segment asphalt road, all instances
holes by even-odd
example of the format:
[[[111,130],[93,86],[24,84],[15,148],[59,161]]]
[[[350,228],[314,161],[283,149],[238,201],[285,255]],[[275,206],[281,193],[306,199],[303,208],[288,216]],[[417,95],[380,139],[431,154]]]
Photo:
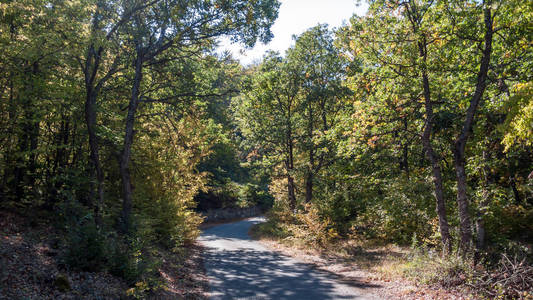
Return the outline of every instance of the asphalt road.
[[[309,265],[270,250],[248,236],[248,231],[252,225],[263,221],[263,218],[252,218],[243,221],[215,226],[205,230],[199,239],[200,243],[206,248],[204,256],[205,266],[209,280],[209,299],[302,299],[306,300],[345,299],[376,299],[364,291],[369,286],[362,283],[352,282],[343,282],[335,275],[318,270]]]

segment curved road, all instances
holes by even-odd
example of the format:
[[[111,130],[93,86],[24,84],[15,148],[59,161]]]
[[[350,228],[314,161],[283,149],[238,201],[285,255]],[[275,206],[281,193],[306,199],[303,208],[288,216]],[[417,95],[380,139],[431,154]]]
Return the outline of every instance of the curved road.
[[[206,248],[204,256],[205,265],[210,286],[209,299],[302,299],[306,300],[339,299],[376,299],[363,290],[371,286],[355,282],[343,282],[334,275],[316,269],[309,265],[270,250],[248,236],[248,231],[252,225],[264,221],[264,218],[252,218],[243,221],[215,226],[205,230],[199,239],[200,243]]]

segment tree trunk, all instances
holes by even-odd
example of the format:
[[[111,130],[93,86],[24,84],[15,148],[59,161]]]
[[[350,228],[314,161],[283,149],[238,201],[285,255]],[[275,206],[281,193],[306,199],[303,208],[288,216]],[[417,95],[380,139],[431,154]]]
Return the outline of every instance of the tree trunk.
[[[289,207],[291,210],[293,213],[296,207],[296,201],[294,184],[294,180],[292,176],[288,174],[287,179],[288,189]]]
[[[132,192],[131,177],[129,168],[129,164],[131,159],[131,150],[133,142],[134,130],[135,116],[139,102],[140,88],[142,77],[143,52],[138,45],[137,56],[135,62],[135,72],[127,116],[126,118],[124,142],[120,160],[120,171],[122,182],[123,201],[122,210],[122,228],[125,233],[129,233],[130,227],[132,204]]]
[[[410,177],[409,160],[408,161],[409,155],[409,144],[410,144],[408,140],[406,140],[403,144],[402,146],[403,150],[402,157],[402,168],[405,172],[407,179],[411,178]],[[404,118],[403,121],[404,125],[404,129],[407,134],[408,131],[408,125],[407,118]]]
[[[425,63],[427,55],[425,38],[423,41],[418,43],[420,55],[424,60],[424,64],[422,67],[422,82],[425,102],[424,103],[426,112],[425,121],[425,125],[422,137],[422,143],[427,156],[431,163],[433,176],[433,182],[435,187],[436,209],[439,220],[439,226],[443,248],[443,252],[446,254],[451,252],[451,237],[449,231],[449,226],[447,218],[446,208],[443,189],[441,169],[439,159],[434,150],[431,141],[431,135],[433,124],[434,114],[431,99],[431,95],[429,83],[429,79]]]
[[[98,199],[96,204],[93,203],[94,194],[93,183],[90,184],[90,190],[87,202],[89,206],[93,206],[94,218],[97,227],[100,227],[102,223],[102,211],[104,203],[104,182],[105,176],[100,162],[98,138],[96,132],[97,123],[96,118],[97,97],[104,81],[104,78],[97,83],[97,76],[100,68],[101,58],[104,49],[100,45],[96,50],[94,42],[88,46],[84,65],[82,65],[84,75],[86,94],[86,98],[84,110],[85,120],[88,132],[90,153],[89,160],[89,164],[96,175],[97,189],[97,195]],[[92,17],[91,34],[92,37],[96,36],[100,28],[100,21],[102,17],[101,12],[103,3],[98,0],[95,13]]]
[[[467,141],[473,126],[475,114],[481,101],[486,85],[487,74],[489,67],[492,49],[493,23],[490,7],[486,7],[484,11],[485,34],[484,35],[484,47],[480,64],[480,69],[477,76],[477,81],[475,91],[472,97],[466,114],[466,118],[460,134],[455,142],[454,149],[454,164],[456,172],[457,184],[457,199],[460,222],[460,226],[461,246],[463,254],[467,253],[471,250],[472,238],[471,220],[470,216],[467,191],[467,178],[465,168],[466,159],[465,158],[465,149]]]
[[[92,187],[88,201],[88,205],[93,206],[95,222],[99,227],[101,224],[101,212],[104,201],[104,174],[100,162],[98,141],[96,131],[96,93],[91,86],[87,86],[87,91],[85,107],[85,119],[87,127],[89,139],[90,157],[90,164],[96,174],[98,200],[96,205],[94,205],[92,197]]]
[[[454,152],[454,166],[456,171],[457,187],[457,200],[459,216],[460,226],[460,242],[463,254],[465,254],[470,251],[472,239],[471,221],[468,202],[467,189],[466,176],[464,156],[464,152],[462,153],[456,148]]]
[[[521,200],[520,194],[518,190],[516,185],[516,181],[514,175],[511,175],[509,178],[509,182],[515,199],[515,203],[516,205],[520,205],[522,202],[522,198]]]
[[[306,183],[306,190],[305,199],[306,203],[311,203],[313,195],[313,177],[314,177],[312,172],[310,172],[307,174]]]
[[[305,185],[306,183],[305,202],[310,204],[312,200],[313,186],[313,171],[315,163],[314,155],[313,132],[313,109],[311,101],[308,101],[309,106],[308,109],[308,122],[307,126],[309,159],[308,164],[306,180]]]
[[[287,171],[288,189],[288,194],[289,206],[290,208],[293,213],[296,208],[296,202],[295,189],[294,180],[291,173],[292,172],[294,168],[293,153],[293,144],[291,130],[289,130],[288,135],[288,156],[286,162]]]
[[[484,218],[487,212],[488,206],[490,202],[490,196],[489,185],[491,180],[490,178],[489,169],[486,163],[488,160],[488,155],[487,150],[484,150],[482,155],[485,165],[483,169],[483,193],[481,202],[478,211],[476,221],[476,230],[477,234],[476,245],[477,250],[482,251],[485,247],[485,240],[486,232],[485,227]]]
[[[41,99],[40,94],[40,88],[35,86],[35,82],[38,82],[39,70],[39,64],[35,61],[32,65],[32,75],[30,79],[29,91],[28,95],[32,100],[28,99],[28,104],[32,105],[27,109],[28,114],[27,133],[29,139],[29,159],[27,179],[25,183],[27,186],[31,187],[34,193],[33,197],[38,198],[37,190],[34,187],[36,181],[37,163],[37,150],[40,131],[40,117],[36,113],[36,109],[32,102],[36,100],[38,101]]]
[[[296,201],[294,180],[292,176],[292,172],[294,169],[294,160],[293,153],[294,147],[292,133],[292,121],[291,123],[292,114],[291,110],[292,100],[288,107],[287,113],[286,144],[287,156],[285,161],[287,174],[287,180],[288,196],[289,206],[292,212],[294,212],[296,208]]]

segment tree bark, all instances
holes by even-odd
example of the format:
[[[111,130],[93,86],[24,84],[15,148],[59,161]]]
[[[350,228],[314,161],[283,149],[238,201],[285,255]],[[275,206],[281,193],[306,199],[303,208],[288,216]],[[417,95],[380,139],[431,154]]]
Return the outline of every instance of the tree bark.
[[[94,192],[92,182],[90,185],[91,188],[87,202],[93,209],[95,222],[97,226],[101,226],[101,212],[104,201],[104,173],[101,166],[100,160],[98,139],[96,131],[96,113],[97,99],[102,81],[96,85],[96,78],[100,67],[101,55],[103,51],[102,47],[95,49],[95,44],[90,44],[88,47],[83,68],[85,83],[86,95],[84,111],[84,115],[88,133],[90,154],[89,159],[89,164],[92,168],[95,175],[96,175],[98,200],[95,206],[93,199]],[[100,17],[99,10],[97,6],[97,11],[93,17],[92,28],[92,34],[96,35],[99,28],[99,21]]]
[[[512,174],[509,178],[509,182],[515,199],[515,203],[516,205],[520,205],[522,202],[522,200],[519,192],[517,188],[516,183],[515,176],[513,175]]]
[[[310,172],[307,174],[306,181],[306,190],[305,199],[306,203],[311,203],[313,195],[313,177],[314,177],[312,172]]]
[[[294,181],[293,177],[290,175],[288,175],[287,178],[288,189],[289,207],[292,210],[290,211],[294,211],[296,207],[296,201],[295,194]]]
[[[134,135],[134,130],[135,116],[140,99],[140,85],[142,80],[143,58],[143,49],[138,45],[137,52],[137,56],[135,62],[135,71],[126,120],[124,142],[120,160],[120,171],[122,182],[123,205],[122,206],[122,228],[125,233],[129,233],[130,228],[132,204],[132,186],[129,165],[131,158],[131,151]]]
[[[422,64],[419,65],[421,75],[425,112],[425,120],[424,130],[421,139],[424,150],[431,164],[433,177],[433,183],[435,188],[436,210],[439,220],[439,228],[441,235],[441,240],[443,248],[443,253],[447,254],[451,252],[451,237],[449,231],[449,225],[447,219],[446,207],[443,190],[442,175],[439,156],[435,152],[431,140],[434,118],[433,104],[431,100],[431,93],[429,81],[429,77],[427,67],[427,42],[425,34],[420,31],[421,18],[418,9],[414,3],[408,2],[406,6],[409,20],[411,24],[413,32],[418,36],[417,47],[418,45],[419,56],[422,60]]]
[[[407,140],[403,143],[402,148],[403,148],[402,159],[402,168],[405,172],[407,179],[410,179],[409,159],[409,146],[410,142]],[[403,119],[404,125],[404,129],[406,133],[408,130],[408,126],[407,117]]]
[[[463,254],[470,252],[472,241],[472,233],[467,190],[467,177],[465,169],[466,160],[465,155],[465,148],[471,131],[473,126],[475,114],[482,99],[486,86],[487,77],[492,49],[493,23],[491,11],[490,7],[484,7],[484,14],[485,31],[484,38],[484,47],[480,64],[475,91],[471,99],[462,128],[460,135],[456,139],[453,150],[454,154],[454,166],[456,171],[457,187],[457,199],[460,223],[460,243]]]
[[[308,122],[307,126],[309,158],[307,172],[306,180],[305,185],[306,183],[305,202],[307,203],[311,203],[313,195],[313,171],[315,163],[314,155],[313,134],[313,111],[312,102],[308,99]]]
[[[287,162],[287,166],[288,191],[289,205],[291,210],[294,211],[296,208],[296,202],[295,189],[294,180],[291,174],[291,173],[294,169],[293,152],[293,147],[292,136],[289,140],[289,150]]]
[[[487,150],[484,150],[482,155],[485,165],[483,169],[483,193],[481,202],[477,213],[476,224],[477,239],[476,240],[476,247],[478,251],[484,250],[485,246],[485,242],[486,232],[485,227],[484,218],[487,212],[488,206],[490,202],[490,193],[489,189],[490,179],[490,173],[489,169],[486,164],[488,160],[488,155]]]
[[[99,227],[101,224],[101,211],[104,201],[104,175],[100,161],[98,141],[96,131],[96,99],[97,95],[92,86],[87,86],[87,91],[85,107],[85,120],[87,127],[89,139],[90,156],[89,160],[94,172],[96,173],[97,189],[98,200],[96,205],[93,205],[92,190],[88,200],[88,205],[93,206],[95,221]]]

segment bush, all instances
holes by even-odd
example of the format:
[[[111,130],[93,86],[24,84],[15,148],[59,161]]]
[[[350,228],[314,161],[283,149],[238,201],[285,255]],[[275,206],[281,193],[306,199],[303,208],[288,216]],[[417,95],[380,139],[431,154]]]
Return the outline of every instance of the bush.
[[[96,272],[102,270],[107,264],[108,259],[106,251],[106,237],[96,226],[91,215],[88,215],[77,224],[73,226],[70,226],[67,235],[67,250],[65,256],[65,261],[71,268],[87,271]]]
[[[411,250],[404,258],[401,263],[397,266],[395,271],[401,276],[415,282],[427,285],[435,285],[447,288],[459,286],[472,282],[474,275],[472,266],[473,262],[471,258],[465,258],[456,253],[446,256],[442,256],[440,252],[419,243],[414,235]]]
[[[150,282],[149,287],[155,287],[156,277],[155,271],[158,264],[157,260],[153,259],[149,252],[147,245],[153,241],[149,236],[147,232],[136,230],[129,235],[120,235],[116,232],[99,228],[95,224],[92,214],[88,213],[77,221],[75,217],[71,217],[65,227],[67,231],[65,245],[66,250],[62,259],[66,265],[73,269],[91,272],[108,271],[113,275],[123,278],[130,284],[134,284],[140,280]],[[77,216],[79,212],[86,211],[83,207],[68,207],[67,210],[71,210],[73,216]]]
[[[295,216],[296,220],[296,224],[294,224],[290,227],[293,234],[296,238],[302,241],[308,246],[325,248],[326,247],[336,240],[339,236],[332,223],[329,217],[324,218],[320,216],[317,208],[311,205],[306,205],[304,210],[298,212]]]
[[[352,235],[360,235],[367,239],[380,241],[383,243],[396,243],[402,245],[409,245],[411,237],[415,234],[419,237],[423,237],[425,243],[431,245],[439,245],[437,225],[438,225],[434,206],[434,199],[431,193],[432,189],[425,181],[410,181],[400,178],[401,179],[388,180],[379,183],[378,189],[374,194],[372,199],[367,199],[366,209],[359,214],[353,224]]]
[[[304,206],[304,210],[298,212],[294,214],[289,211],[281,205],[275,205],[267,214],[267,222],[257,225],[254,230],[254,234],[259,236],[272,238],[282,240],[291,240],[303,246],[307,246],[324,248],[331,244],[340,237],[333,226],[329,218],[324,219],[320,216],[317,208],[311,205]]]

